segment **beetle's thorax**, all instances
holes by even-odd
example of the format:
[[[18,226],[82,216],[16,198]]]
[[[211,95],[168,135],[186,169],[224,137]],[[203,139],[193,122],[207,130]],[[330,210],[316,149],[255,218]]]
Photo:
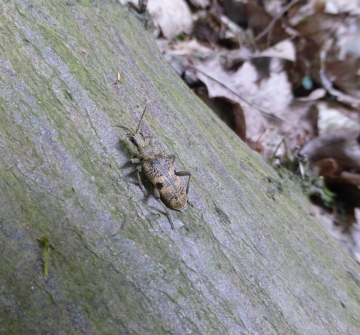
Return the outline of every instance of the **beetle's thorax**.
[[[141,132],[136,134],[132,134],[130,137],[131,142],[136,146],[139,153],[140,158],[144,160],[149,160],[154,158],[155,154],[153,148],[153,146],[148,144],[145,140]]]
[[[153,149],[154,148],[147,144],[145,144],[142,146],[139,145],[137,149],[138,149],[139,155],[143,160],[149,160],[154,158],[155,154]]]

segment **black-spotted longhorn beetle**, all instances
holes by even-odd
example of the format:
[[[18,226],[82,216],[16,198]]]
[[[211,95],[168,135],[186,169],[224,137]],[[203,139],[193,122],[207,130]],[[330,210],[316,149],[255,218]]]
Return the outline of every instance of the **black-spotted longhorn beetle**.
[[[175,210],[182,211],[185,209],[187,203],[191,204],[187,199],[190,183],[191,173],[187,171],[176,171],[174,166],[175,154],[168,155],[163,152],[156,153],[154,149],[153,137],[144,137],[143,133],[139,130],[141,123],[147,109],[147,105],[145,107],[135,132],[124,126],[115,126],[125,129],[127,132],[127,136],[131,142],[135,145],[139,154],[129,161],[136,164],[141,163],[136,167],[137,179],[140,188],[144,191],[140,176],[140,172],[143,170],[146,176],[153,185],[154,187],[154,196],[162,205],[169,220],[172,229],[175,229],[169,212],[165,204],[170,208]],[[186,189],[183,184],[180,176],[187,176],[189,177]],[[146,142],[145,138],[150,138],[149,143]]]

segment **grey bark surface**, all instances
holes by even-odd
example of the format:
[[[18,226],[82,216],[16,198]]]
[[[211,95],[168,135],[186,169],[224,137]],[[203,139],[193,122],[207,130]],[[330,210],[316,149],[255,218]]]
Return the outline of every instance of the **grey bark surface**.
[[[256,154],[250,150],[192,94],[165,62],[144,22],[116,3],[43,1],[15,1],[1,2],[0,67],[0,240],[0,334],[319,334],[358,334],[360,327],[360,283],[358,265],[344,254],[311,215],[307,201],[296,182],[286,177],[282,178]],[[178,155],[175,163],[178,169],[191,171],[193,176],[189,196],[194,205],[181,212],[170,211],[176,228],[172,231],[162,209],[153,197],[144,195],[136,183],[134,167],[127,163],[135,151],[122,130],[112,126],[121,125],[134,129],[147,100],[150,106],[142,127],[145,134],[156,138],[156,149]],[[43,236],[50,240],[49,277],[44,279],[44,250],[39,241]],[[121,72],[121,82],[115,85],[117,72]]]

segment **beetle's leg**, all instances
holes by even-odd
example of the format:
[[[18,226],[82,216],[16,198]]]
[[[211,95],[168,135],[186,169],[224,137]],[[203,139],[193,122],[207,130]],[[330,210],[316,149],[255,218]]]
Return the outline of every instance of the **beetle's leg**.
[[[145,190],[142,184],[140,176],[140,172],[142,171],[142,166],[140,165],[139,164],[136,168],[137,181],[139,185],[139,186],[144,193],[145,191]]]
[[[139,185],[139,186],[144,193],[145,191],[145,190],[142,184],[140,176],[140,172],[142,171],[142,166],[140,165],[139,164],[136,168],[137,181]],[[139,163],[141,163],[141,160],[135,156],[134,158],[130,159],[130,162],[134,164]]]
[[[189,177],[186,189],[186,194],[188,194],[189,190],[190,183],[191,173],[188,171],[179,171],[174,173],[178,176],[187,176]]]
[[[187,176],[189,177],[186,189],[186,194],[188,194],[189,190],[191,174],[189,171],[179,171],[174,173],[178,176]],[[169,154],[168,157],[170,159],[172,159],[172,164],[177,156],[174,154]],[[188,203],[192,206],[193,206],[191,202],[188,199]]]
[[[168,210],[164,204],[161,200],[160,198],[160,194],[157,188],[154,187],[154,195],[156,199],[160,202],[163,207],[165,211],[165,215],[166,215],[170,223],[172,229],[174,229],[174,225],[171,219],[170,212],[169,214]]]
[[[188,194],[189,190],[191,174],[189,171],[179,171],[174,173],[178,176],[187,176],[189,177],[186,189],[186,194]],[[188,199],[187,201],[190,206],[194,206],[193,205]]]

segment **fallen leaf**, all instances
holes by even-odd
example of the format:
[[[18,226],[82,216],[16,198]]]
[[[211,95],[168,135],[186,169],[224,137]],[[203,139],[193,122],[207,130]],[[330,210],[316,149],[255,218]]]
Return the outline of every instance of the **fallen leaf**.
[[[210,5],[210,0],[188,0],[196,7],[204,8]]]
[[[192,20],[191,13],[189,8],[184,0],[148,0],[147,7],[148,12],[150,13],[153,19],[155,26],[159,27],[161,31],[163,36],[167,39],[171,39],[178,35],[182,33],[190,33],[192,28]]]
[[[305,97],[301,97],[297,98],[297,100],[302,101],[313,101],[318,100],[322,98],[326,95],[326,90],[322,88],[318,88],[318,89],[313,90],[309,95]]]
[[[292,100],[292,95],[290,86],[285,72],[271,72],[270,77],[258,83],[258,74],[255,67],[249,61],[245,61],[243,65],[235,72],[231,72],[225,71],[221,63],[221,59],[218,57],[204,63],[196,64],[195,68],[198,72],[198,77],[207,87],[209,93],[209,97],[225,97],[232,101],[239,103],[242,107],[244,111],[247,127],[247,137],[254,141],[254,136],[260,136],[273,120],[268,120],[275,116],[281,118],[284,114],[286,108]]]
[[[338,130],[340,131],[345,129],[349,131],[354,130],[360,132],[360,127],[359,120],[354,120],[349,116],[350,112],[346,110],[347,109],[337,103],[329,103],[321,102],[317,104],[318,114],[318,120],[317,124],[318,130],[320,135]]]
[[[286,39],[269,48],[265,50],[260,53],[260,56],[264,57],[264,56],[268,57],[272,57],[286,59],[291,61],[295,61],[296,59],[295,48],[293,42],[288,39]]]
[[[300,153],[308,158],[310,163],[327,158],[333,158],[342,169],[360,171],[360,146],[359,142],[360,130],[355,130],[342,129],[323,134],[309,142],[301,149]]]

